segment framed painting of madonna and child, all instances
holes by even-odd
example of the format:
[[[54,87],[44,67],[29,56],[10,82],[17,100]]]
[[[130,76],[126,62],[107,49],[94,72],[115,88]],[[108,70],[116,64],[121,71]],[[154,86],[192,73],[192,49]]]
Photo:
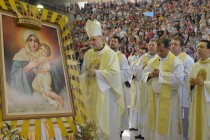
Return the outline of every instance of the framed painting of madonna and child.
[[[2,96],[2,101],[3,119],[5,120],[37,118],[50,117],[57,117],[73,115],[73,105],[69,87],[66,62],[63,48],[62,48],[60,31],[57,25],[47,23],[42,25],[42,30],[37,30],[19,26],[16,23],[15,17],[5,14],[0,14],[0,39],[1,55],[2,75],[1,82],[2,86],[1,90]]]

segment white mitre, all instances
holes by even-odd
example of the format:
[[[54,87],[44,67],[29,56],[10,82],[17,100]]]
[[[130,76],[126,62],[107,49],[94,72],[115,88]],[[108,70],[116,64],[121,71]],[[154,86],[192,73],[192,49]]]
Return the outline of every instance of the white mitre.
[[[102,35],[101,25],[99,21],[98,23],[98,21],[94,19],[92,22],[92,20],[88,20],[86,24],[85,29],[89,38],[93,36],[98,36]]]

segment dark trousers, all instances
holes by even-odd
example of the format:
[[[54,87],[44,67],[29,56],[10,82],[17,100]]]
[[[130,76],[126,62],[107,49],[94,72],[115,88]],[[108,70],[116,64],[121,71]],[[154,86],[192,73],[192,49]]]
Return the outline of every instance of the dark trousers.
[[[184,110],[184,118],[182,118],[183,135],[184,139],[185,140],[189,139],[188,138],[188,132],[189,122],[188,117],[189,111],[189,107],[182,107]]]

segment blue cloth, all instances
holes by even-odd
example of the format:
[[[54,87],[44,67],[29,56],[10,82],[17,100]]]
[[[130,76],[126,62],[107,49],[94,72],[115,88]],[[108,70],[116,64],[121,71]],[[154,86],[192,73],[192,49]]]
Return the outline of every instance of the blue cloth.
[[[36,74],[35,73],[33,70],[28,71],[30,72],[25,73],[24,68],[29,62],[27,61],[15,61],[17,60],[13,61],[11,73],[11,87],[20,93],[21,93],[27,96],[32,96],[33,91],[32,84],[32,83],[34,79]],[[58,72],[55,65],[51,64],[50,75],[51,73],[52,81],[52,90],[57,93],[61,90],[64,85],[62,85],[62,81],[61,80]]]
[[[32,70],[27,73],[24,72],[24,67],[30,62],[26,61],[13,61],[11,73],[11,87],[20,93],[21,93],[27,96],[32,96],[32,82],[35,76],[35,74]]]
[[[154,12],[144,12],[144,14],[143,12],[144,16],[146,16],[153,17],[154,16]]]

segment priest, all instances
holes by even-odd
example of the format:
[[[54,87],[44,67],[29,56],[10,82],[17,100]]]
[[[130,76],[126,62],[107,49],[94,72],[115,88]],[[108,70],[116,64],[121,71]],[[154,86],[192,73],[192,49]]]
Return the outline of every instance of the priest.
[[[127,59],[126,56],[119,51],[120,43],[121,41],[119,37],[117,36],[113,36],[110,42],[110,45],[111,49],[115,51],[117,55],[119,62],[121,73],[121,78],[123,91],[124,101],[125,108],[125,112],[121,119],[121,136],[123,132],[123,131],[129,129],[129,120],[128,111],[127,107],[128,107],[126,96],[127,98],[127,95],[131,95],[130,81],[132,80],[132,76],[133,76]]]
[[[147,91],[147,85],[143,82],[140,80],[139,84],[140,90],[140,95],[135,98],[139,98],[136,100],[139,100],[139,105],[138,109],[139,109],[138,125],[138,134],[140,134],[134,137],[137,139],[143,139],[145,136],[145,118],[147,106],[147,99],[148,99],[146,91]],[[156,57],[157,53],[156,55],[157,46],[156,39],[155,40],[154,38],[150,40],[148,46],[148,52],[144,54],[141,56],[139,61],[134,68],[134,75],[140,79],[142,78],[143,71],[144,69],[147,65],[148,61],[155,57]]]
[[[84,61],[81,69],[82,73],[80,79],[81,91],[84,97],[85,101],[85,106],[87,113],[87,121],[95,122],[96,126],[96,139],[111,140],[119,140],[120,138],[119,131],[120,133],[120,118],[124,112],[124,105],[122,93],[121,74],[120,70],[119,63],[116,53],[104,42],[101,29],[101,24],[96,20],[92,21],[88,20],[86,24],[85,28],[89,37],[89,41],[92,48],[86,53],[84,57]]]
[[[173,38],[170,49],[172,53],[176,56],[183,62],[184,70],[184,80],[179,90],[180,98],[180,107],[181,113],[182,115],[180,117],[182,116],[182,120],[183,136],[184,139],[188,139],[188,129],[189,123],[188,119],[189,105],[189,100],[187,91],[186,86],[188,76],[190,69],[191,71],[192,66],[194,63],[194,61],[191,56],[190,56],[184,52],[183,51],[184,42],[182,38],[178,37],[174,37],[176,38]]]
[[[209,140],[210,138],[210,75],[209,71],[210,67],[210,57],[209,59],[210,53],[210,41],[205,40],[201,40],[197,45],[197,49],[198,57],[200,58],[198,62],[193,65],[191,70],[189,74],[189,84],[188,88],[190,95],[190,101],[189,120],[189,133],[188,131],[189,140]]]
[[[143,81],[148,84],[148,92],[147,90],[148,98],[148,106],[146,114],[146,131],[145,140],[181,140],[182,138],[181,122],[179,119],[180,112],[179,107],[179,88],[182,83],[184,76],[184,70],[182,62],[174,55],[169,51],[170,43],[169,39],[162,38],[157,41],[157,54],[159,55],[149,61],[143,72]]]

